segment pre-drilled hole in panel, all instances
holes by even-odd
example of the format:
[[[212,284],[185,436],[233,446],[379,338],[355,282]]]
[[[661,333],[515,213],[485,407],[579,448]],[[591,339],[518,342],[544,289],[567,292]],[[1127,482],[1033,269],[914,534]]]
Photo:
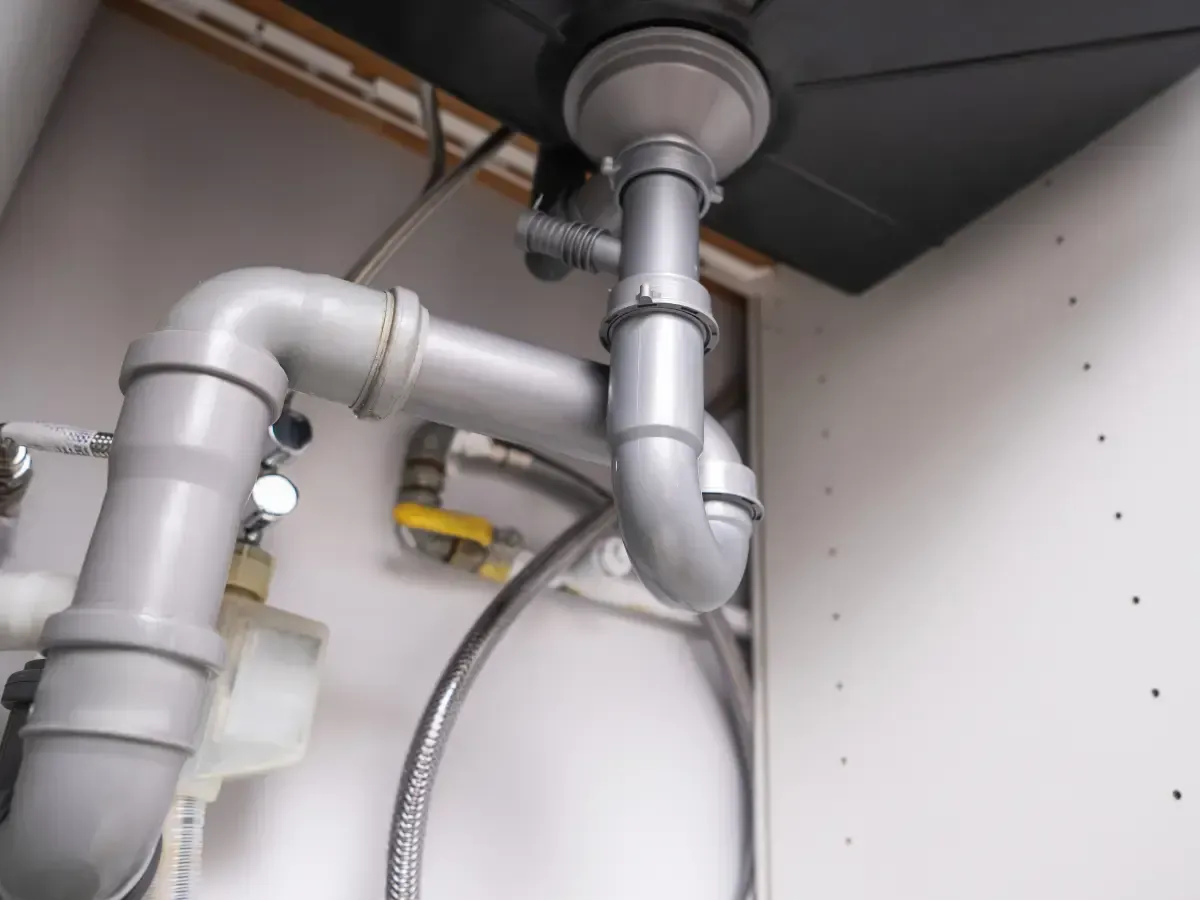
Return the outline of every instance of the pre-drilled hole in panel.
[[[1160,690],[1156,688],[1152,688],[1151,693],[1152,697],[1157,698],[1160,696]]]
[[[1134,605],[1138,605],[1142,602],[1140,596],[1133,596],[1132,598],[1132,602]]]
[[[1122,520],[1123,516],[1122,512],[1119,511],[1114,513],[1114,518],[1117,520]]]
[[[1178,790],[1174,790],[1172,793],[1173,798],[1176,800],[1182,800],[1182,793]]]
[[[1082,367],[1084,371],[1090,371],[1093,365],[1089,362],[1085,362]]]

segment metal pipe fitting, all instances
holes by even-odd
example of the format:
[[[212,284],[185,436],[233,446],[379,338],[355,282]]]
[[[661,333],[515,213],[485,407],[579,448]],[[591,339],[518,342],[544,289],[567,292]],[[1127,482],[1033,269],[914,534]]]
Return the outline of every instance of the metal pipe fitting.
[[[574,268],[593,273],[604,272],[614,274],[618,271],[621,254],[621,241],[603,229],[580,222],[571,222],[539,212],[525,212],[518,218],[517,245],[523,252],[540,254],[558,260]]]
[[[284,409],[279,418],[269,427],[260,466],[265,471],[270,471],[286,464],[304,452],[313,439],[313,429],[309,418],[293,408],[288,404]]]
[[[410,437],[395,504],[410,503],[430,507],[441,508],[447,460],[456,431],[451,427],[436,422],[425,422],[417,427]],[[423,553],[444,562],[449,560],[454,550],[455,539],[434,532],[397,525],[398,534],[407,545],[414,546]]]
[[[18,515],[21,502],[27,492],[33,477],[32,461],[28,450],[25,446],[3,436],[0,429],[0,564],[8,554],[8,544]]]
[[[299,493],[295,484],[288,477],[276,472],[267,472],[256,479],[244,508],[238,542],[254,545],[259,544],[266,528],[294,511],[299,501]]]

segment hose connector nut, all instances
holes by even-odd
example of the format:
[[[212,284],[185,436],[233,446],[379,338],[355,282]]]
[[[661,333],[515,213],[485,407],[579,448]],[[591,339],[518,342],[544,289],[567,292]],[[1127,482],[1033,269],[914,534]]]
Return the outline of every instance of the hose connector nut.
[[[703,332],[705,352],[716,346],[719,338],[719,327],[712,313],[712,302],[708,291],[699,281],[679,275],[662,273],[648,274],[642,273],[623,279],[610,292],[608,312],[601,326],[600,338],[605,348],[609,349],[614,328],[625,318],[634,315],[656,312],[673,312],[693,320]]]

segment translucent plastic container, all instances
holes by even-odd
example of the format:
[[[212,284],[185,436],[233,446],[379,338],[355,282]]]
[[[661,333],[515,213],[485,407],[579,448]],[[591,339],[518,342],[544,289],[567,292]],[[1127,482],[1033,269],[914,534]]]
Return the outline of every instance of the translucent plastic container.
[[[319,689],[319,671],[329,630],[324,624],[268,606],[233,589],[225,593],[217,628],[227,642],[226,667],[214,682],[203,742],[182,778],[180,792],[213,801],[223,780],[268,772],[300,761],[306,752]]]

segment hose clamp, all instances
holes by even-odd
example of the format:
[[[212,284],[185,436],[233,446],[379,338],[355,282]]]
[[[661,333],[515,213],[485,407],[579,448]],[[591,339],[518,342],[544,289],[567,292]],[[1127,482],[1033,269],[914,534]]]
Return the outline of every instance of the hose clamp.
[[[620,198],[625,187],[636,178],[650,173],[665,172],[685,178],[693,184],[700,198],[699,217],[704,217],[711,205],[723,201],[723,191],[718,183],[716,169],[710,157],[686,139],[675,137],[663,137],[640,142],[625,149],[615,158],[605,158],[601,164],[601,174],[608,178],[616,196]]]
[[[761,520],[765,514],[765,508],[758,497],[756,476],[752,469],[740,463],[722,460],[711,460],[701,456],[698,469],[701,491],[705,500],[732,502],[742,506],[747,509],[753,522]]]
[[[624,279],[611,289],[607,314],[601,326],[600,338],[605,348],[610,349],[613,330],[624,319],[638,314],[669,312],[682,315],[694,321],[703,332],[705,353],[715,347],[719,338],[719,327],[712,313],[711,298],[708,291],[699,281],[679,275],[657,273],[636,275]]]

